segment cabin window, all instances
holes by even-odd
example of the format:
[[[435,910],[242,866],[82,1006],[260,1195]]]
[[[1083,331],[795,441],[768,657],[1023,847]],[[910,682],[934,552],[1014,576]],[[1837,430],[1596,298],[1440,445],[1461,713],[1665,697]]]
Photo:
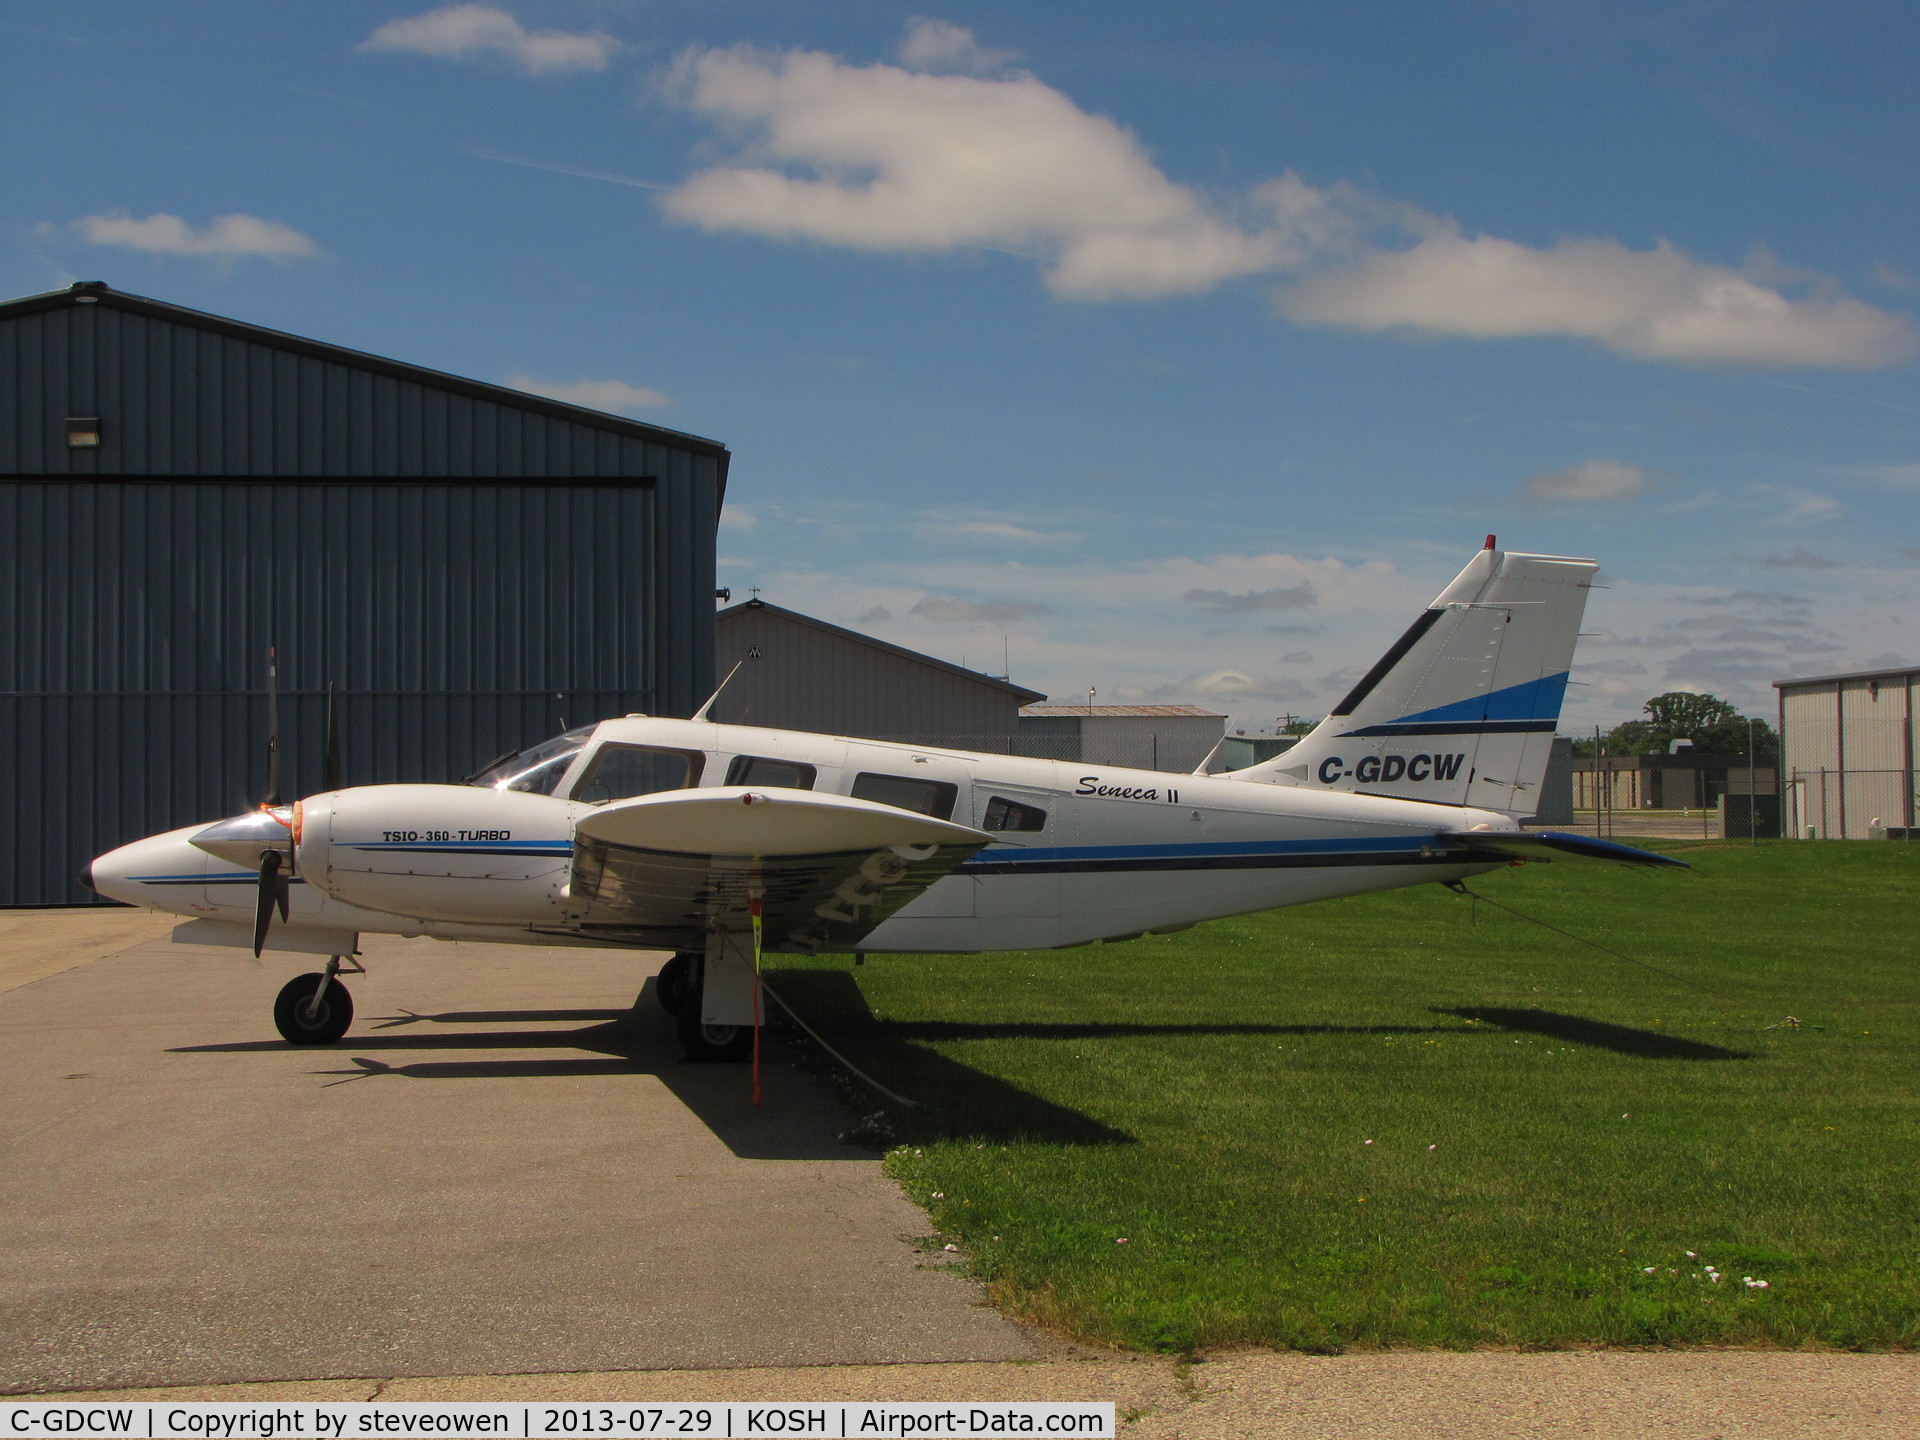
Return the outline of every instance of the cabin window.
[[[990,832],[1020,831],[1035,832],[1043,830],[1046,822],[1046,812],[1040,808],[1020,803],[995,795],[989,801],[985,809],[981,829]]]
[[[951,783],[865,772],[857,775],[851,790],[852,797],[891,806],[945,820],[951,817],[957,797],[957,786]]]
[[[596,752],[584,777],[574,789],[574,799],[596,804],[624,798],[686,788],[698,783],[703,757],[695,753],[626,744],[607,743]]]
[[[815,786],[816,767],[804,763],[756,756],[741,755],[735,757],[730,764],[725,783],[730,786],[760,786],[809,790]]]
[[[480,787],[552,795],[579,752],[585,746],[595,727],[590,725],[575,729],[522,751],[510,752],[470,777],[466,783]]]

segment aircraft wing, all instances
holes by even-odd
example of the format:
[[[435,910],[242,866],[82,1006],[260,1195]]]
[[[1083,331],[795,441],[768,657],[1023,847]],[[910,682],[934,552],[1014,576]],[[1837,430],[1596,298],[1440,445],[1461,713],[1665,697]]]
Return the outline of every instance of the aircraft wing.
[[[1443,832],[1440,838],[1471,850],[1487,852],[1487,858],[1521,858],[1547,861],[1556,854],[1583,859],[1603,860],[1659,868],[1690,868],[1685,861],[1591,836],[1554,831],[1500,831],[1472,829]]]
[[[710,787],[659,793],[605,805],[576,825],[568,913],[581,933],[662,947],[699,948],[712,929],[749,929],[751,900],[761,901],[763,948],[804,951],[855,948],[873,929],[991,840],[984,832],[899,808],[838,795],[779,788]]]

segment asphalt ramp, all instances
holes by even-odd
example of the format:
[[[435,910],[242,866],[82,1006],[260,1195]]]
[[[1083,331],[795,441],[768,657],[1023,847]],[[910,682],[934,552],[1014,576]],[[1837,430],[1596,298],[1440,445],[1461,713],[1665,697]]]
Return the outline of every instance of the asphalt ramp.
[[[335,1047],[298,1049],[281,1042],[270,1019],[274,993],[311,961],[141,939],[0,994],[0,1391],[20,1392],[340,1377],[694,1369],[1027,1359],[1043,1346],[985,1305],[980,1291],[914,1245],[930,1224],[884,1175],[873,1152],[839,1142],[848,1115],[824,1085],[773,1055],[756,1109],[746,1067],[681,1064],[669,1021],[642,991],[662,955],[368,938],[352,1031]]]

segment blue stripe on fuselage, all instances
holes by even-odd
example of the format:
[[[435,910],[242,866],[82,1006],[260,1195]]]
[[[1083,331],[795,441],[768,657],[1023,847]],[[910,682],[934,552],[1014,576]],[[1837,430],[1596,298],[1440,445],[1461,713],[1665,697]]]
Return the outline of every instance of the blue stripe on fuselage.
[[[217,874],[134,876],[126,877],[137,883],[156,885],[223,884],[257,884],[259,879],[258,872],[249,871]],[[289,883],[305,884],[305,880],[298,876],[287,876]]]

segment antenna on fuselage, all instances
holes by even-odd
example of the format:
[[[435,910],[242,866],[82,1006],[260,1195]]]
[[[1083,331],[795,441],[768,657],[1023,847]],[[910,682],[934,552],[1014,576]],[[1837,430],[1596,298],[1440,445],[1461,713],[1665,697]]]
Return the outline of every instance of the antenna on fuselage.
[[[710,697],[690,718],[695,721],[708,721],[710,710],[745,661],[737,661]]]

